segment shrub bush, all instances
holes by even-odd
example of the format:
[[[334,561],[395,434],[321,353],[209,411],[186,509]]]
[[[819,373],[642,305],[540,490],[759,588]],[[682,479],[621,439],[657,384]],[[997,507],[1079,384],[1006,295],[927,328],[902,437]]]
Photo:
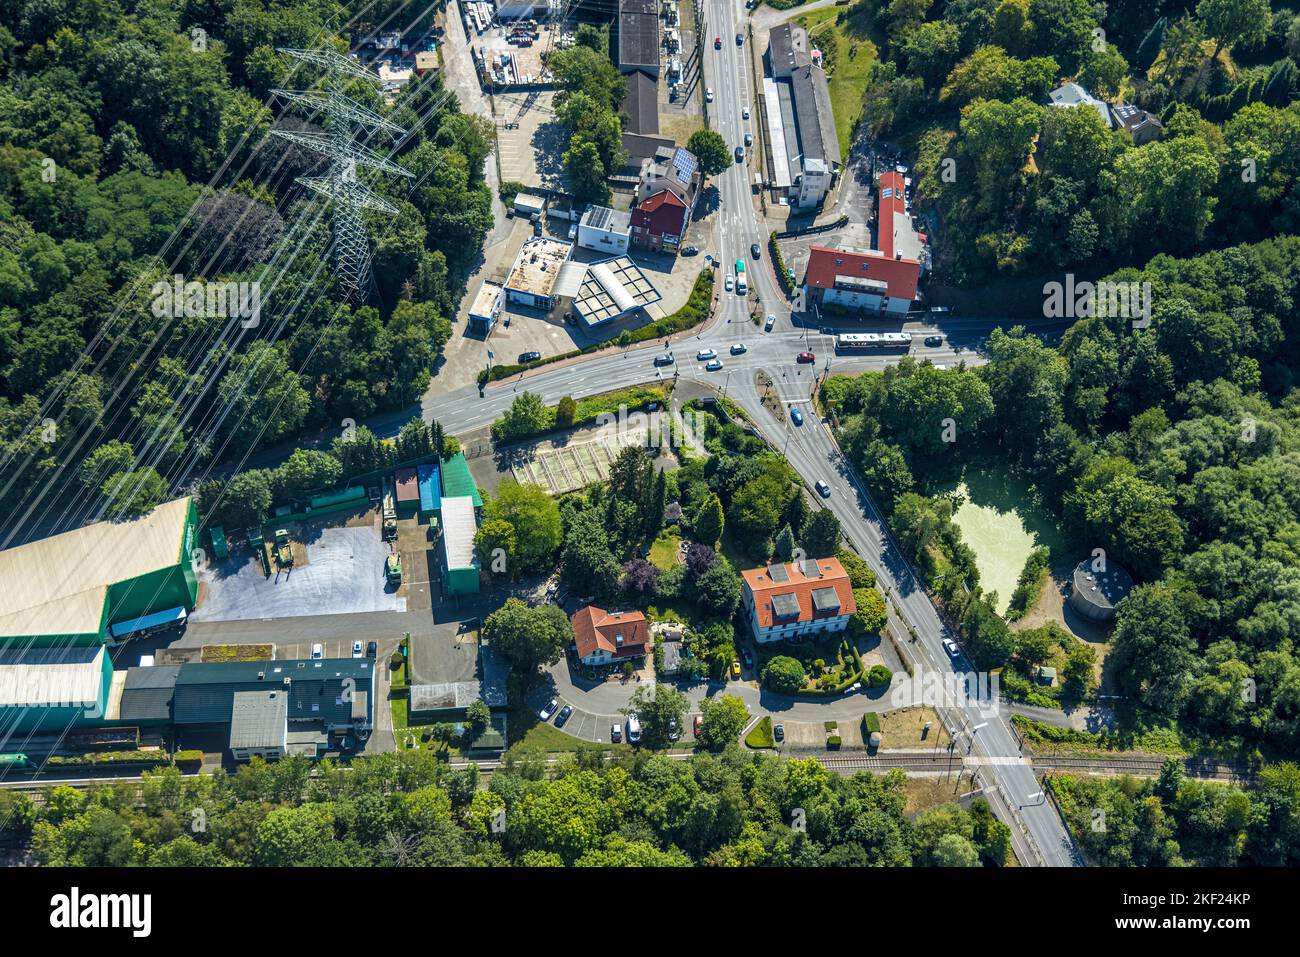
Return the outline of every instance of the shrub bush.
[[[827,740],[827,750],[838,750],[841,746],[842,740],[839,735],[831,735]]]
[[[864,733],[864,738],[873,733],[880,732],[881,726],[879,716],[876,712],[866,712],[864,716],[862,724]]]
[[[867,675],[866,679],[869,687],[876,688],[888,686],[892,680],[892,671],[884,665],[876,665],[871,668]]]

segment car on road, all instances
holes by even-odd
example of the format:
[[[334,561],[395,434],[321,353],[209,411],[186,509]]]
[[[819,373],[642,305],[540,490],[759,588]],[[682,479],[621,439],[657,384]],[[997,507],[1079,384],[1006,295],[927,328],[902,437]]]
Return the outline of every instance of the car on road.
[[[746,132],[744,135],[744,146],[751,147],[753,142],[753,138],[752,133]]]
[[[656,366],[669,366],[674,364],[674,358],[671,352],[654,357],[653,364]]]
[[[540,360],[542,357],[540,352],[536,351],[528,351],[520,354],[518,360],[521,363],[525,363]]]
[[[831,489],[827,482],[823,480],[819,480],[815,483],[815,487],[818,493],[824,498],[829,498],[831,494]]]
[[[715,49],[721,49],[722,45],[721,36],[716,36],[714,43]]]
[[[957,644],[950,638],[945,638],[942,642],[943,650],[953,659],[957,659],[960,655],[960,650]]]
[[[743,343],[735,343],[730,348],[730,353],[733,355],[743,354],[747,352],[747,346]]]
[[[699,737],[702,727],[703,719],[701,714],[695,714],[693,721],[693,732],[696,737]]]
[[[744,163],[744,148],[741,146],[736,146],[734,152],[736,163]]]
[[[770,332],[773,329],[776,319],[775,315],[769,314],[766,318],[764,329]]]
[[[750,119],[750,111],[748,107],[744,107],[742,110],[742,117],[745,121]]]
[[[711,88],[706,88],[705,95],[706,102],[710,102],[710,103],[714,101],[714,94]]]
[[[668,735],[669,740],[674,742],[680,739],[681,735],[681,728],[677,718],[672,718],[670,725]]]
[[[311,652],[311,659],[316,660],[323,658],[323,645],[320,643],[316,643],[312,645]]]
[[[739,660],[733,660],[731,667],[731,676],[733,680],[739,680],[741,677],[741,665]]]
[[[761,254],[761,250],[758,243],[751,243],[751,257],[756,260],[760,258]]]
[[[362,642],[358,640],[353,642],[352,649],[352,658],[359,658],[363,657],[363,646]]]
[[[735,37],[737,46],[743,45],[744,39],[743,34],[738,32]]]
[[[711,348],[707,348],[697,351],[697,361],[704,361],[715,358],[717,354],[715,350]]]
[[[754,665],[754,660],[752,655],[747,648],[742,651],[742,657],[745,667],[752,669]]]
[[[545,722],[549,721],[551,717],[558,709],[560,705],[557,698],[552,698],[538,713],[541,721]]]
[[[733,290],[734,286],[734,278],[730,275],[728,275],[725,280],[725,289],[729,292]]]
[[[571,715],[573,711],[573,707],[567,703],[560,711],[556,717],[555,722],[555,727],[562,727]]]
[[[797,426],[801,426],[803,421],[803,416],[801,411],[797,408],[792,408],[790,414],[792,422]]]
[[[800,352],[797,358],[797,363],[815,363],[816,357],[814,353],[810,351]]]
[[[681,255],[686,256],[693,256],[698,255],[699,251],[698,247],[692,245],[686,247],[681,250]]]
[[[634,744],[640,743],[641,735],[641,727],[638,719],[635,714],[629,714],[626,721],[627,739],[629,743]]]
[[[774,740],[777,742],[783,742],[785,735],[785,730],[783,724],[778,723],[773,726],[773,730]]]
[[[620,725],[616,724],[611,724],[610,739],[612,743],[620,743],[622,739],[622,729]]]
[[[366,652],[367,657],[373,658],[377,658],[377,642],[372,640],[368,642]]]
[[[924,344],[928,347],[937,347],[942,345],[943,341],[942,335],[929,335],[924,338]]]
[[[706,371],[720,371],[723,367],[723,362],[719,359],[715,358],[708,362],[705,367]]]
[[[950,307],[944,306],[932,306],[929,310],[930,314],[938,316],[946,316],[951,315],[952,311]]]

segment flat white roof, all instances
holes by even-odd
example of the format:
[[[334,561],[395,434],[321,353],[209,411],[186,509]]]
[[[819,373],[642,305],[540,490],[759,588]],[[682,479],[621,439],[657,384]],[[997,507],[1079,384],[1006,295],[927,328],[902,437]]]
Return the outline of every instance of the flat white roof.
[[[491,318],[498,307],[502,289],[501,285],[488,281],[484,281],[477,292],[469,314],[476,317]]]
[[[182,555],[184,529],[191,499],[187,497],[159,505],[145,517],[123,522],[102,522],[0,552],[0,636],[84,634],[97,632],[103,615],[107,587],[180,563]]]
[[[785,131],[781,116],[780,101],[777,84],[773,78],[765,77],[763,81],[765,110],[767,115],[772,165],[771,173],[772,185],[777,188],[788,188],[791,184],[791,180],[785,140]]]
[[[101,646],[0,651],[0,707],[64,707],[88,709],[97,707],[102,683],[105,648]]]
[[[474,539],[477,529],[472,498],[468,496],[443,498],[441,504],[444,544],[448,569],[479,568],[479,562],[474,550]]]

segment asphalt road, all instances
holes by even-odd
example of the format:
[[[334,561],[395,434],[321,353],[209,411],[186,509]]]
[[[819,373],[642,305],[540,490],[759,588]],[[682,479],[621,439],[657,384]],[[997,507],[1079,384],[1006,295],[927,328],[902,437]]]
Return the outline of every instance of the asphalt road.
[[[774,447],[781,449],[809,486],[823,479],[832,491],[825,503],[835,513],[852,545],[876,569],[881,584],[895,595],[904,620],[917,634],[914,656],[939,673],[953,672],[941,643],[948,631],[889,534],[877,510],[840,453],[827,427],[807,414],[801,428],[777,421],[761,404],[753,373],[766,369],[787,404],[809,401],[815,373],[882,368],[900,356],[832,357],[831,340],[804,325],[780,291],[766,255],[766,229],[760,224],[749,184],[751,165],[733,164],[715,180],[721,196],[720,239],[715,250],[720,262],[717,287],[722,303],[705,330],[679,339],[672,347],[678,363],[666,372],[713,385],[739,403]],[[1076,865],[1067,832],[1054,810],[1042,802],[1039,785],[1030,765],[1020,754],[1005,711],[991,714],[966,706],[946,708],[945,719],[981,764],[995,801],[1017,820],[1012,834],[1027,864]],[[651,364],[663,343],[650,343],[542,368],[490,385],[481,399],[474,387],[426,397],[423,410],[454,434],[483,427],[502,414],[520,391],[532,391],[551,404],[565,395],[584,396],[666,377]],[[740,0],[709,4],[703,82],[716,92],[708,120],[731,147],[743,142],[742,107],[752,107],[748,52],[733,41],[744,16]],[[918,334],[913,349],[941,363],[982,362],[975,347],[995,323],[986,320],[948,321],[943,324],[944,346],[932,350],[919,345],[929,327],[908,326]],[[745,259],[752,293],[761,304],[760,313],[779,317],[771,334],[751,322],[748,302],[724,290],[722,281],[736,259]],[[725,366],[710,373],[693,356],[702,347],[716,348]],[[795,363],[795,355],[806,348],[818,354],[815,366]],[[743,356],[731,357],[728,347],[739,340],[749,347]],[[750,255],[751,243],[758,243],[763,255],[756,261]],[[713,49],[712,36],[723,37],[722,49]]]

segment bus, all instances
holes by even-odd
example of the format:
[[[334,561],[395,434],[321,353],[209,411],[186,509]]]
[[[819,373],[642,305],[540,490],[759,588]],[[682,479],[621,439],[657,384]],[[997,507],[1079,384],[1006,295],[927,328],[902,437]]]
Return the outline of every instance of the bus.
[[[913,338],[911,333],[892,332],[888,333],[871,333],[841,334],[837,336],[835,345],[838,352],[861,352],[910,347]]]
[[[8,754],[0,754],[0,770],[11,768],[25,768],[29,766],[29,759],[24,753],[10,753]]]
[[[745,264],[743,259],[737,259],[735,263],[736,277],[736,290],[738,294],[744,295],[747,291],[747,286]]]

